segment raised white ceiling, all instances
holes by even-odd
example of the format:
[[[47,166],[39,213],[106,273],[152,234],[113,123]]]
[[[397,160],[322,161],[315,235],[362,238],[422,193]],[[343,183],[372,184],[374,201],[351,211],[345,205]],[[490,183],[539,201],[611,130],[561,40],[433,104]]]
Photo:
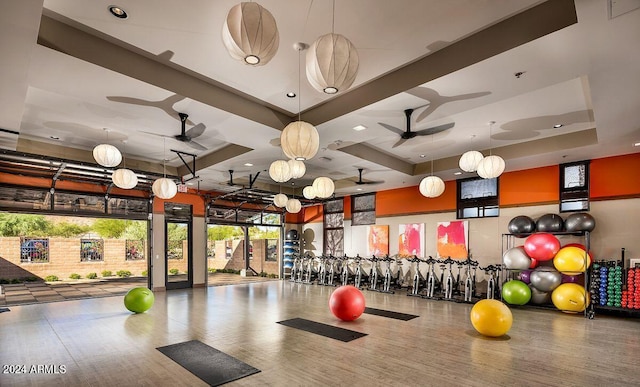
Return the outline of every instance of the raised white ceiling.
[[[434,172],[445,180],[455,179],[456,167],[450,162],[469,149],[505,151],[508,171],[639,151],[633,144],[640,141],[640,49],[636,43],[640,32],[640,11],[632,10],[610,20],[607,0],[576,0],[577,23],[546,35],[466,65],[436,62],[439,53],[481,32],[545,2],[500,0],[406,1],[367,0],[335,2],[335,30],[352,40],[360,55],[360,69],[352,90],[330,97],[310,88],[293,44],[299,42],[312,43],[318,36],[331,32],[332,1],[303,1],[265,0],[260,3],[276,17],[280,33],[280,48],[273,60],[263,67],[251,67],[231,59],[221,44],[220,32],[227,13],[236,1],[194,1],[142,0],[117,2],[130,16],[122,21],[110,15],[105,1],[25,0],[9,4],[0,25],[3,53],[0,127],[21,134],[0,133],[0,147],[47,154],[47,149],[32,144],[43,143],[89,151],[97,144],[106,141],[105,127],[111,143],[126,151],[128,158],[159,164],[167,157],[172,168],[183,164],[169,149],[194,153],[200,161],[233,143],[253,150],[198,170],[201,189],[222,189],[232,169],[237,182],[261,172],[258,182],[271,183],[265,170],[274,159],[284,157],[277,144],[282,127],[277,122],[295,119],[301,105],[302,116],[316,117],[322,150],[307,165],[308,174],[295,184],[300,188],[321,174],[340,179],[357,176],[357,168],[364,168],[364,178],[385,183],[360,187],[369,191],[416,185],[430,170],[430,160],[434,158]],[[115,44],[246,99],[249,111],[254,104],[267,107],[267,119],[228,108],[225,98],[206,97],[190,85],[172,87],[170,78],[161,88],[141,80],[158,74],[134,74],[145,67],[101,50]],[[408,63],[432,58],[437,77],[397,91],[392,87],[369,100],[358,97],[358,90],[372,90]],[[46,15],[42,26],[73,26],[79,34],[97,35],[106,46],[59,47],[61,41],[51,29],[40,30],[41,14]],[[378,123],[404,129],[406,108],[414,108],[412,131],[453,122],[454,127],[438,134],[413,138],[394,148],[399,136]],[[200,152],[169,137],[180,132],[179,118],[166,113],[188,112],[191,124],[203,123],[207,130],[195,140],[209,150]],[[102,64],[112,60],[120,73],[86,61],[95,58]],[[301,72],[299,98],[289,99],[284,93],[297,90]],[[332,114],[331,98],[347,111]],[[543,26],[554,21],[551,14],[534,21]],[[355,186],[346,185],[338,194],[356,193]],[[485,42],[468,50],[486,50],[493,42]],[[364,131],[351,130],[358,123],[368,127]],[[571,1],[554,0],[549,3],[571,5]],[[407,74],[403,76],[424,79],[425,74]],[[496,121],[489,141],[489,121]],[[413,169],[408,174],[393,164]],[[551,128],[554,123],[565,124],[560,130]],[[589,139],[571,144],[574,138]],[[560,143],[550,147],[556,137]]]

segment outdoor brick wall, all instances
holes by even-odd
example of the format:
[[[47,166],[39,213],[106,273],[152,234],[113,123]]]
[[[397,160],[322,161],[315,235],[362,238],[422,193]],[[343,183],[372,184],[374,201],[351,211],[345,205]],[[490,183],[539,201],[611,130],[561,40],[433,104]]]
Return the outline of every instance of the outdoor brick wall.
[[[227,245],[225,241],[214,241],[215,258],[208,257],[208,268],[241,270],[245,268],[244,255],[243,256],[244,246],[244,240],[233,240],[231,245],[232,247],[232,252],[230,260],[226,258],[226,247]],[[278,261],[265,261],[267,240],[261,239],[252,241],[253,247],[253,258],[250,262],[250,266],[259,273],[264,272],[268,274],[278,274],[279,270]]]
[[[68,279],[70,274],[75,273],[79,274],[84,278],[89,272],[95,272],[101,278],[101,271],[108,270],[115,276],[118,270],[129,270],[133,276],[140,276],[147,268],[147,260],[125,261],[125,240],[115,239],[104,239],[103,261],[85,262],[80,262],[80,239],[66,238],[49,238],[49,263],[20,263],[20,237],[1,237],[0,242],[0,278],[7,279],[30,277],[44,278],[49,275],[55,275],[62,279]]]

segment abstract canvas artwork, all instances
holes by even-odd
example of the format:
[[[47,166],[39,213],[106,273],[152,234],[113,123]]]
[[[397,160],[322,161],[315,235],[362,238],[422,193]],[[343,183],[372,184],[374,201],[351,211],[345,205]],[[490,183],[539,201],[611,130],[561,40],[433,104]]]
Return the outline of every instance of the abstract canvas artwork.
[[[425,227],[424,223],[411,223],[407,224],[399,224],[398,253],[401,256],[415,256],[422,257],[425,251],[424,246],[424,239]]]
[[[449,222],[438,222],[437,227],[437,252],[439,257],[444,258],[450,257],[453,259],[466,259],[468,255],[468,221],[451,221]]]
[[[389,225],[373,225],[371,226],[367,226],[367,234],[368,238],[367,249],[367,256],[376,256],[387,255],[389,252]]]

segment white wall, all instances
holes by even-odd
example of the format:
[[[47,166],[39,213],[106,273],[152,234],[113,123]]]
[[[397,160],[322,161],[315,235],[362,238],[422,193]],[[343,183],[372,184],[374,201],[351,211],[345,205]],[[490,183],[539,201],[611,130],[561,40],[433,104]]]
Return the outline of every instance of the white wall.
[[[207,241],[206,234],[207,226],[204,217],[193,217],[192,230],[193,252],[192,260],[193,268],[193,285],[203,285],[206,281],[206,247]]]
[[[626,248],[625,256],[627,263],[629,258],[640,258],[640,199],[615,200],[592,202],[589,213],[596,219],[596,228],[591,234],[591,250],[596,260],[605,259],[610,260],[619,260],[622,246]],[[548,213],[559,213],[558,204],[509,208],[500,208],[500,216],[496,218],[469,219],[469,247],[474,259],[483,266],[502,262],[503,239],[502,234],[507,233],[509,220],[519,215],[526,215],[534,219]],[[397,254],[398,250],[399,225],[406,223],[425,223],[425,241],[426,256],[436,257],[436,232],[437,222],[441,222],[455,220],[455,212],[445,213],[376,218],[376,225],[389,225],[390,255]],[[347,256],[366,255],[367,243],[367,226],[351,226],[350,220],[344,223],[344,249]],[[305,249],[317,255],[321,255],[323,250],[323,224],[319,222],[302,225],[303,236],[312,236],[312,240],[306,242]],[[574,242],[583,243],[582,238],[570,236],[560,236],[561,244]],[[524,245],[524,238],[513,238],[514,245]],[[559,214],[565,218],[571,213]]]

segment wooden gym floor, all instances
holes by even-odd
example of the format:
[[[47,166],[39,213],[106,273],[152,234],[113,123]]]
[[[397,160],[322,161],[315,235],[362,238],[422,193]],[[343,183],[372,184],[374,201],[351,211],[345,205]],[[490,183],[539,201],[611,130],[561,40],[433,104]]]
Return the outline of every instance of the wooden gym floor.
[[[328,310],[328,300],[333,288],[279,281],[157,292],[155,305],[147,313],[134,315],[124,308],[121,296],[74,300],[10,307],[11,311],[0,313],[0,364],[5,372],[8,365],[45,365],[65,368],[65,373],[6,374],[0,371],[0,386],[202,386],[202,381],[158,351],[157,347],[192,340],[199,340],[262,371],[234,382],[230,386],[542,386],[627,386],[640,384],[640,320],[596,315],[594,320],[550,310],[512,308],[514,323],[507,337],[492,340],[478,335],[469,322],[470,305],[408,297],[403,293],[387,294],[364,291],[368,307],[420,315],[409,322],[365,314],[351,324],[337,320]],[[346,343],[284,326],[276,322],[297,317],[362,332],[369,335]]]

